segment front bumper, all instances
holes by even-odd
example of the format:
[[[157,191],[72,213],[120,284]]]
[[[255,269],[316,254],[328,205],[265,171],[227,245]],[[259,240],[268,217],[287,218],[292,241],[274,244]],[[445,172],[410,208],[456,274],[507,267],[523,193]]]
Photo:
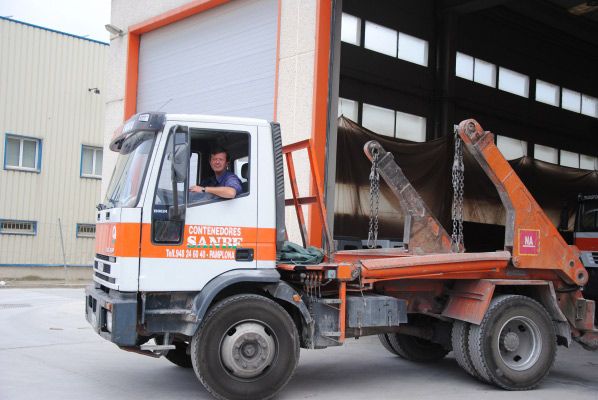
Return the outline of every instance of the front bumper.
[[[97,284],[91,284],[85,288],[86,300],[86,307],[85,312],[87,321],[91,324],[94,330],[102,337],[120,346],[134,346],[137,341],[137,293],[127,293],[111,290],[107,293],[95,286]],[[109,317],[112,321],[107,321]]]

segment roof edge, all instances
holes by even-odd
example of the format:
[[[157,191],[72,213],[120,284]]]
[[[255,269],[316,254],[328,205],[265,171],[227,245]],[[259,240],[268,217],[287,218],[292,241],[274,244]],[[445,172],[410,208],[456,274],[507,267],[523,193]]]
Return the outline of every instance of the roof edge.
[[[24,25],[55,33],[91,42],[103,45],[109,46],[109,43],[104,42],[97,40],[84,37],[53,29],[33,24],[17,20],[10,18],[0,16],[0,20],[4,20]]]

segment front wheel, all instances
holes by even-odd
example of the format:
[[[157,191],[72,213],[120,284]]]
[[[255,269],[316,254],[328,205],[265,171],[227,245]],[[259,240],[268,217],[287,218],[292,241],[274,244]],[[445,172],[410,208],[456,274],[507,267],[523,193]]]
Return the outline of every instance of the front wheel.
[[[232,296],[218,303],[210,309],[201,326],[193,337],[191,344],[191,358],[195,372],[203,386],[218,399],[234,400],[239,399],[269,399],[278,393],[290,379],[297,365],[299,357],[299,338],[294,322],[288,313],[277,303],[263,296],[246,294]]]

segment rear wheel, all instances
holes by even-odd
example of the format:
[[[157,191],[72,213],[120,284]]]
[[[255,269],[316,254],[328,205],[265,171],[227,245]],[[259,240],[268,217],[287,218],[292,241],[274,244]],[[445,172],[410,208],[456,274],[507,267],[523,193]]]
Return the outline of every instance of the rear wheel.
[[[483,380],[477,373],[471,359],[468,344],[469,340],[470,324],[463,321],[455,320],[452,327],[451,338],[453,352],[458,365],[466,372],[477,379]]]
[[[450,352],[441,345],[422,338],[403,334],[395,334],[391,333],[387,335],[389,344],[396,354],[407,360],[415,362],[434,362],[442,359]]]
[[[489,381],[502,388],[509,390],[528,390],[536,387],[548,373],[554,361],[556,354],[556,337],[553,324],[546,310],[536,301],[528,297],[516,295],[504,295],[493,299],[480,325],[472,325],[469,338],[469,348],[473,365],[476,371]]]
[[[283,308],[273,301],[262,296],[246,294],[229,297],[212,307],[201,326],[194,336],[191,345],[191,357],[195,372],[204,387],[217,398],[230,400],[243,399],[269,399],[278,393],[290,379],[297,365],[299,357],[299,339],[293,320]]]
[[[388,335],[390,334],[379,334],[378,337],[383,347],[391,353],[398,356],[399,355],[395,349],[393,349],[390,343],[390,341]]]

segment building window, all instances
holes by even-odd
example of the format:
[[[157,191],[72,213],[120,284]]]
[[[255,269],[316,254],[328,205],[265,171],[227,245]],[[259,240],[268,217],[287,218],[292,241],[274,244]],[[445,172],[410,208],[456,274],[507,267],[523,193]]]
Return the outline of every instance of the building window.
[[[543,161],[555,164],[558,164],[558,153],[557,149],[551,147],[535,144],[534,147],[534,158]]]
[[[39,172],[41,168],[41,140],[39,139],[7,134],[5,138],[5,146],[4,169],[11,169],[34,172]]]
[[[354,16],[346,13],[342,13],[341,30],[341,41],[355,45],[360,47],[361,22],[360,18]]]
[[[468,55],[458,52],[457,51],[456,58],[456,76],[472,81],[473,81],[474,58]]]
[[[520,158],[527,155],[527,142],[525,141],[512,138],[500,135],[496,135],[497,143],[497,147],[501,152],[505,159],[510,160]]]
[[[470,56],[459,52],[457,52],[456,57],[456,66],[455,64],[456,72],[455,70],[456,76],[488,86],[492,87],[496,87],[496,66],[493,64]]]
[[[95,238],[96,228],[95,224],[77,224],[76,227],[76,237],[79,238]]]
[[[102,171],[102,164],[103,152],[102,148],[93,147],[87,146],[82,146],[81,157],[81,167],[80,176],[83,177],[93,178],[97,178],[101,179]]]
[[[343,98],[339,98],[338,107],[338,116],[342,115],[351,120],[358,123],[358,107],[359,105],[357,101],[352,100]]]
[[[572,111],[579,113],[581,110],[581,93],[568,89],[564,88],[562,90],[562,108],[567,110]]]
[[[474,61],[474,81],[481,84],[492,87],[496,87],[496,66],[493,64],[476,58]]]
[[[396,137],[407,140],[417,142],[425,142],[426,136],[426,118],[411,114],[398,111],[396,111]]]
[[[394,30],[368,21],[365,22],[365,35],[364,48],[371,50],[397,58],[398,31]]]
[[[498,86],[499,90],[505,91],[519,96],[525,97],[529,97],[529,77],[525,75],[508,69],[503,67],[499,67],[499,79]]]
[[[428,66],[428,51],[429,45],[428,41],[410,35],[369,21],[365,21],[364,40],[364,48],[420,65],[426,67]],[[347,14],[343,14],[341,30],[341,40],[350,43],[359,45],[359,31],[355,32],[355,30],[360,28],[360,20]],[[345,20],[347,27],[345,29]]]
[[[579,168],[589,170],[598,170],[598,158],[591,156],[580,154],[580,164]]]
[[[398,58],[407,61],[426,67],[428,66],[428,42],[425,40],[400,32],[399,31],[398,40]]]
[[[378,134],[386,136],[394,137],[395,127],[395,111],[393,110],[368,104],[364,103],[362,113],[362,126]]]
[[[577,153],[572,152],[563,150],[560,150],[560,165],[568,167],[577,168],[579,168],[580,164],[579,159],[579,154]]]
[[[597,118],[598,118],[598,99],[594,97],[592,97],[584,94],[582,95],[581,112],[582,114]]]
[[[556,85],[546,82],[540,80],[536,80],[536,89],[535,100],[543,103],[558,107],[560,104],[559,100],[560,94],[560,87]]]
[[[0,234],[24,235],[35,236],[37,232],[37,222],[33,221],[7,220],[0,220]]]

